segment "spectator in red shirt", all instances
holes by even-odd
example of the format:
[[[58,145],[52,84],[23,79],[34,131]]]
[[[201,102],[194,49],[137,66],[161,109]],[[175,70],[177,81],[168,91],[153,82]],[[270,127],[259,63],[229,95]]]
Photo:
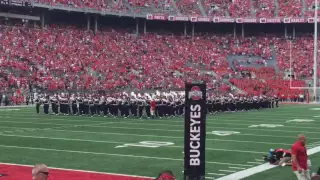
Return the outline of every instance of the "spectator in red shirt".
[[[294,172],[299,180],[311,180],[310,174],[308,168],[308,158],[306,146],[306,139],[305,135],[302,134],[298,136],[298,140],[294,143],[291,149],[292,157],[292,167]]]

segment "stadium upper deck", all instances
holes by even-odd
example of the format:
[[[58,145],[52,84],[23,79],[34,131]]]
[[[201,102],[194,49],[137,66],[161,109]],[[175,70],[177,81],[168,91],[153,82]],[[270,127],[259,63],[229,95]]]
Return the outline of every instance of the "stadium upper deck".
[[[314,11],[314,0],[236,0],[160,0],[89,0],[35,0],[34,2],[37,4],[84,9],[92,9],[106,13],[115,12],[125,14],[159,14],[166,15],[189,16],[198,17],[196,16],[209,17],[246,18],[298,18],[313,17]]]

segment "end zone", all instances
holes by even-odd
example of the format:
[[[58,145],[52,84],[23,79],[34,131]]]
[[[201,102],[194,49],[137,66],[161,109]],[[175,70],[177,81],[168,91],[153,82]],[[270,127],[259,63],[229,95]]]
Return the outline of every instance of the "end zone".
[[[105,179],[112,180],[150,180],[155,179],[151,177],[139,176],[122,174],[108,173],[92,171],[79,170],[71,169],[58,168],[54,167],[49,167],[50,171],[50,179],[58,179],[79,180],[107,180]],[[31,179],[31,170],[33,166],[29,165],[16,164],[10,163],[0,163],[0,174],[6,174],[5,180],[9,180],[26,179]]]

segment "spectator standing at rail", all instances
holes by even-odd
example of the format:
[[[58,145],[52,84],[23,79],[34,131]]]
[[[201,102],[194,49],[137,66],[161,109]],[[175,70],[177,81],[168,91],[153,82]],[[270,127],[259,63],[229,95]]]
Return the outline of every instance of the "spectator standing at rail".
[[[311,179],[308,167],[308,158],[306,146],[306,139],[305,135],[301,134],[298,137],[298,139],[293,145],[291,149],[292,157],[292,166],[293,170],[296,175],[298,180],[311,180]]]

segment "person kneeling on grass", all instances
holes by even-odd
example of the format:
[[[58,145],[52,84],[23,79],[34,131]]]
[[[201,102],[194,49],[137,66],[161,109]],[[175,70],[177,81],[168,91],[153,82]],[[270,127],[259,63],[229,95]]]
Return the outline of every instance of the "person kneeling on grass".
[[[264,160],[270,163],[271,164],[276,165],[287,166],[291,166],[291,153],[290,151],[285,149],[280,148],[278,149],[270,149],[269,152],[269,156],[264,156]]]
[[[175,178],[172,172],[173,171],[171,171],[165,170],[167,171],[162,171],[155,180],[175,180]]]

